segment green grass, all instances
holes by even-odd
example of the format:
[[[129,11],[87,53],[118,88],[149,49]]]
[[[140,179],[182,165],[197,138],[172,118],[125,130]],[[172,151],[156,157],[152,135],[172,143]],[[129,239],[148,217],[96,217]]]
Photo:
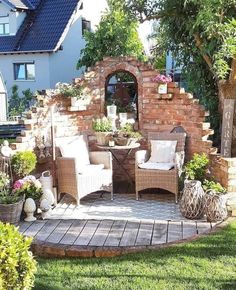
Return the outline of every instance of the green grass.
[[[180,245],[170,248],[142,253],[129,255],[113,258],[73,259],[38,259],[38,271],[36,277],[35,289],[60,290],[65,290],[84,289],[88,290],[95,289],[108,290],[139,289],[162,289],[167,290],[172,289],[177,290],[204,289],[208,290],[217,289],[236,289],[236,221],[222,231],[189,243]]]

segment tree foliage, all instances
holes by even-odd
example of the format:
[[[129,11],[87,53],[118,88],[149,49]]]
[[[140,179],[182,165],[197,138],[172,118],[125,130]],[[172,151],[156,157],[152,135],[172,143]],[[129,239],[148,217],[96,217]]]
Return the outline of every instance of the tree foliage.
[[[86,41],[86,45],[81,53],[81,57],[78,62],[77,68],[85,67],[89,67],[93,65],[98,61],[102,60],[106,56],[136,56],[139,60],[144,60],[144,51],[143,46],[139,38],[137,30],[138,26],[138,22],[130,17],[123,9],[124,1],[120,0],[119,1],[109,0],[108,2],[109,8],[103,15],[99,24],[95,32],[86,32],[84,37]]]
[[[183,71],[188,82],[188,90],[192,91],[200,100],[210,112],[209,120],[216,134],[214,137],[216,144],[219,143],[219,127],[220,115],[218,111],[219,101],[226,97],[226,89],[230,87],[234,88],[230,93],[232,97],[236,97],[236,0],[158,0],[154,1],[150,0],[126,0],[126,4],[125,8],[134,16],[141,21],[154,19],[159,21],[155,37],[157,42],[155,49],[154,54],[158,56],[164,51],[170,51],[177,62],[177,65],[183,65]]]
[[[156,19],[160,20],[160,34],[162,32],[164,43],[170,51],[171,50],[181,63],[185,64],[194,59],[195,55],[200,56],[206,63],[210,71],[216,79],[235,79],[235,73],[232,69],[233,62],[235,62],[236,48],[236,0],[159,0],[154,1],[148,0],[126,0],[126,8],[141,21]]]

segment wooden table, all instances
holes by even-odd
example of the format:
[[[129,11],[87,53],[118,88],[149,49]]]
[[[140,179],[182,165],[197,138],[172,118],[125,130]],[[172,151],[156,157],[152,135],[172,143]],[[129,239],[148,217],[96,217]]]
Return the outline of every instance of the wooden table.
[[[119,145],[111,146],[105,146],[97,145],[98,148],[109,151],[120,167],[128,178],[128,179],[132,185],[134,182],[131,176],[128,171],[124,166],[123,164],[124,162],[128,157],[131,153],[133,149],[136,149],[140,147],[140,144],[138,143],[133,143],[133,144],[125,146],[117,146]],[[120,151],[122,150],[127,152],[121,160],[117,157],[115,152]]]

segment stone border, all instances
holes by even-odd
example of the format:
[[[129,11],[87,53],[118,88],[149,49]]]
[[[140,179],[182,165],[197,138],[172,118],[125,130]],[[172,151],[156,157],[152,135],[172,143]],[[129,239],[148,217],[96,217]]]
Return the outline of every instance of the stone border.
[[[208,235],[216,233],[224,228],[233,221],[236,221],[236,217],[229,217],[228,219],[220,223],[215,225],[212,229],[205,232],[201,234],[197,234],[189,238],[174,242],[169,242],[169,243],[151,246],[144,246],[122,247],[102,247],[80,246],[58,244],[43,242],[38,240],[34,240],[31,246],[31,250],[35,256],[49,258],[90,258],[94,257],[98,258],[103,257],[112,257],[129,254],[130,253],[136,253],[153,250],[160,250],[164,248],[173,247],[180,244],[193,241]]]

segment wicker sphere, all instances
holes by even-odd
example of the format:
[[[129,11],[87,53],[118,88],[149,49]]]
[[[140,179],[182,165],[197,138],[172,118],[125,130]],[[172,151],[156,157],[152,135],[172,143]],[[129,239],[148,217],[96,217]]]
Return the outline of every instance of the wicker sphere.
[[[180,203],[180,210],[183,216],[190,219],[199,219],[203,217],[204,213],[204,199],[205,193],[201,185],[201,182],[196,180],[186,180],[184,184],[184,188],[182,197]]]
[[[226,199],[224,195],[222,195],[212,192],[207,192],[205,198],[205,212],[207,219],[207,221],[212,222],[222,221],[222,220],[226,219],[228,214],[226,204]]]

